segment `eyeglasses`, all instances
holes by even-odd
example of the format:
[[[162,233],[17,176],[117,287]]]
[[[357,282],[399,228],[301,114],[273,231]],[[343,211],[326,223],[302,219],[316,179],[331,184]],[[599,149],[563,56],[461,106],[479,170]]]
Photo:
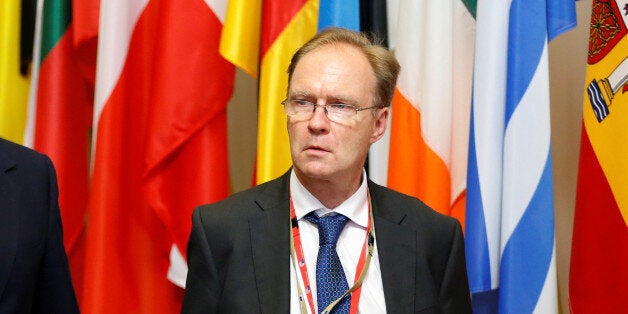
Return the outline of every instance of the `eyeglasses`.
[[[304,120],[311,118],[317,107],[322,107],[324,110],[328,118],[332,121],[340,123],[345,123],[356,117],[358,112],[370,109],[381,108],[384,106],[378,105],[361,108],[351,105],[341,103],[320,105],[303,99],[287,99],[281,102],[287,115]]]

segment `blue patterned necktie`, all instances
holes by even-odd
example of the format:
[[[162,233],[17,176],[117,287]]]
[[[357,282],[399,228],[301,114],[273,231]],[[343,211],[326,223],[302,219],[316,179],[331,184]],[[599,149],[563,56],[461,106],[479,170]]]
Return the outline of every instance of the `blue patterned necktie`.
[[[317,258],[316,273],[318,313],[322,313],[325,308],[347,291],[349,287],[339,258],[336,252],[336,244],[341,231],[349,220],[346,216],[340,214],[318,217],[313,211],[304,217],[309,221],[318,225],[319,233],[319,249]],[[338,314],[345,313],[349,313],[350,303],[350,295],[348,295],[335,306],[331,313]]]

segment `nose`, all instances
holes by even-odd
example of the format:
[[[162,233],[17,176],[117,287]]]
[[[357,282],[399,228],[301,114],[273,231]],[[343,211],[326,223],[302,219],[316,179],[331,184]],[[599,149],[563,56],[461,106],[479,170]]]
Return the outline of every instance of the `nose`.
[[[329,126],[330,122],[327,116],[326,107],[317,104],[314,108],[313,114],[308,123],[308,128],[312,131],[316,133],[325,133],[329,131]]]
[[[313,115],[315,115],[318,108],[321,108],[324,114],[327,115],[327,107],[326,109],[325,105],[322,105],[314,103],[313,110]]]

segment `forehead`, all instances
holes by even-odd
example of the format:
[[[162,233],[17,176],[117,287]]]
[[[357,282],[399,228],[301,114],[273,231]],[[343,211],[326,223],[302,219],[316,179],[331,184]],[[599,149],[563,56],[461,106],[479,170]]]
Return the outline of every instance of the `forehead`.
[[[290,84],[290,92],[324,93],[339,92],[354,94],[370,95],[373,91],[375,86],[375,77],[372,68],[365,55],[359,48],[348,44],[339,43],[325,45],[317,48],[304,55],[296,66]]]

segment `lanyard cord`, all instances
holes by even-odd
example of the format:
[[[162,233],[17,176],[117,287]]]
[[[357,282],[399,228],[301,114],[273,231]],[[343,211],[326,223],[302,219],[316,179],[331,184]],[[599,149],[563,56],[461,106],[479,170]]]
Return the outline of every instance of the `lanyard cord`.
[[[357,290],[356,296],[352,297],[350,308],[350,313],[357,313],[358,305],[361,292],[361,286],[366,276],[374,250],[375,232],[373,226],[373,217],[370,193],[368,193],[368,202],[369,220],[366,230],[366,238],[356,270],[356,274],[360,274],[358,278],[354,281],[354,285],[341,296],[326,307],[321,314],[328,314],[343,298]],[[306,265],[303,253],[302,245],[300,239],[300,234],[293,203],[292,198],[290,198],[290,209],[291,213],[290,226],[292,231],[290,234],[290,243],[291,255],[293,259],[293,267],[298,268],[300,271],[309,305],[312,313],[316,313],[313,302]],[[305,303],[303,292],[298,282],[297,283],[301,313],[307,314],[307,307]],[[365,251],[368,246],[368,252]]]

